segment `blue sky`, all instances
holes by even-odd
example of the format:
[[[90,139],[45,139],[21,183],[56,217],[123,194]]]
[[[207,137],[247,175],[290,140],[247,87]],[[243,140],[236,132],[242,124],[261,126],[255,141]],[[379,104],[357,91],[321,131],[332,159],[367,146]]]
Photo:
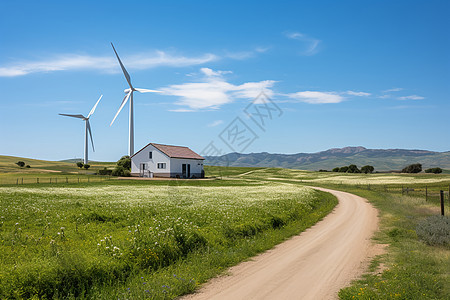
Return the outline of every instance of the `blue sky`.
[[[162,93],[135,93],[135,150],[150,142],[184,145],[204,154],[209,144],[224,153],[233,151],[284,153],[315,152],[335,147],[362,146],[369,148],[399,148],[450,151],[450,33],[450,1],[409,1],[208,1],[35,1],[0,1],[0,112],[0,154],[55,160],[82,157],[84,128],[80,120],[59,116],[58,113],[87,114],[102,93],[102,98],[91,120],[96,152],[90,151],[90,159],[114,161],[128,151],[128,106],[124,107],[113,125],[109,126],[122,101],[127,84],[109,42],[114,44],[136,87],[158,90]],[[246,130],[247,135],[234,140],[229,131],[240,127]],[[270,99],[254,101],[262,90]],[[253,113],[257,108],[267,116],[259,118]],[[264,119],[263,127],[257,124]]]

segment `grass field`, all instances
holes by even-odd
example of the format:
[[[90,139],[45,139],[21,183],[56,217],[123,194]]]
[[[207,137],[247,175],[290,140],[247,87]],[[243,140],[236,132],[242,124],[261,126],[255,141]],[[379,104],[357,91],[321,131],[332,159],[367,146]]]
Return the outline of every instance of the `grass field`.
[[[341,299],[448,299],[450,294],[448,286],[450,263],[450,249],[445,246],[427,245],[417,237],[416,228],[427,216],[439,214],[439,204],[436,192],[440,189],[448,190],[450,175],[418,174],[349,174],[316,172],[271,168],[205,167],[206,174],[213,180],[139,181],[113,179],[97,182],[92,179],[100,176],[79,173],[74,163],[36,161],[33,170],[22,170],[14,164],[18,158],[0,157],[0,165],[6,172],[0,173],[0,178],[31,178],[25,185],[3,184],[0,189],[0,298],[29,298],[33,296],[42,298],[133,299],[140,298],[171,299],[194,290],[202,283],[233,265],[271,247],[310,226],[329,212],[337,202],[328,194],[314,191],[303,186],[313,185],[348,191],[366,197],[380,210],[381,228],[374,241],[388,246],[386,252],[372,262],[371,271],[361,280],[340,291]],[[48,170],[55,170],[60,179],[57,184],[41,180],[39,184],[33,183],[35,176],[48,179],[57,174]],[[80,184],[65,184],[65,177],[82,179]],[[422,190],[426,186],[431,195],[426,202]],[[446,201],[446,211],[450,211],[450,202]]]
[[[61,184],[56,186],[48,184],[0,187],[0,298],[29,298],[35,296],[45,298],[102,298],[106,299],[169,298],[192,291],[201,283],[220,272],[225,268],[259,252],[270,248],[284,239],[310,226],[329,212],[336,203],[335,197],[293,184],[281,184],[217,180],[213,181],[112,181],[74,185]]]

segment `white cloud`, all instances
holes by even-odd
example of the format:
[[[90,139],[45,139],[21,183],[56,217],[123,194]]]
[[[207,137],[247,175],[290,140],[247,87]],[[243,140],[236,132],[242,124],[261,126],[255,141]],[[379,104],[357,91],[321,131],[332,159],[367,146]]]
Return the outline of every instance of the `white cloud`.
[[[344,93],[350,95],[355,96],[369,96],[372,94],[365,92],[358,92],[352,91],[348,91]]]
[[[403,100],[421,100],[426,98],[421,96],[415,95],[408,95],[410,96],[405,96],[399,97],[396,99]]]
[[[318,46],[321,41],[318,39],[313,38],[299,32],[288,32],[284,34],[287,38],[300,41],[304,43],[304,48],[301,52],[300,54],[308,56],[316,54],[318,51]]]
[[[263,91],[269,96],[273,95],[271,88],[276,81],[268,80],[257,82],[249,82],[239,85],[235,85],[227,82],[223,75],[230,73],[230,71],[217,71],[207,68],[203,68],[199,71],[204,75],[200,82],[194,82],[168,86],[158,89],[167,95],[176,96],[180,98],[175,104],[185,106],[192,110],[209,109],[217,109],[223,105],[233,102],[237,98],[253,99]]]
[[[391,88],[393,89],[389,89],[382,91],[383,93],[398,92],[403,90],[403,88]]]
[[[21,62],[13,65],[0,67],[0,77],[12,77],[25,75],[33,73],[48,72],[68,70],[79,70],[83,69],[98,70],[109,72],[120,72],[117,61],[113,54],[108,56],[100,56],[80,55],[69,54],[57,56],[46,60],[31,62]],[[216,55],[207,53],[196,57],[188,57],[174,54],[170,54],[163,51],[155,51],[150,53],[128,56],[121,58],[127,69],[147,69],[161,66],[180,67],[202,64],[220,59]]]
[[[219,125],[223,124],[223,120],[217,120],[207,125],[209,127],[215,127]]]
[[[302,91],[304,92],[300,92],[289,94],[288,95],[289,97],[306,103],[313,104],[322,104],[335,103],[339,103],[345,100],[346,99],[342,96],[341,96],[334,92],[328,92],[308,91]]]

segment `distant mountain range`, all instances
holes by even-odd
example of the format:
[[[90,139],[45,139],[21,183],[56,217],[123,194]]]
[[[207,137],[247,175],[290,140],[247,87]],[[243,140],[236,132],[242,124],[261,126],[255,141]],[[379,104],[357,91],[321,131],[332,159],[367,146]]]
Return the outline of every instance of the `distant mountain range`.
[[[335,148],[320,152],[314,153],[282,154],[273,154],[265,152],[259,153],[243,154],[235,152],[220,156],[205,156],[205,164],[209,165],[226,166],[257,167],[277,167],[308,170],[318,170],[323,169],[330,170],[334,168],[351,164],[355,164],[359,167],[366,165],[371,165],[375,167],[375,171],[387,171],[400,170],[406,166],[413,163],[421,163],[424,169],[432,167],[440,167],[444,169],[450,169],[450,151],[444,152],[436,152],[424,150],[384,149],[368,149],[364,147],[347,147],[343,148]]]

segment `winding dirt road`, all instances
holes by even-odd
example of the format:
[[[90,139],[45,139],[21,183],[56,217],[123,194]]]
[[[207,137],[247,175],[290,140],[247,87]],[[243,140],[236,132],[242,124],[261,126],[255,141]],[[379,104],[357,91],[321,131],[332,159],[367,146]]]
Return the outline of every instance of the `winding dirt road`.
[[[230,276],[223,276],[213,279],[197,292],[182,299],[333,299],[337,298],[338,291],[360,275],[366,266],[368,258],[374,255],[371,238],[378,226],[377,210],[364,199],[353,194],[320,188],[316,189],[329,192],[338,198],[339,202],[334,211],[313,227],[247,262],[242,263],[229,269]]]

